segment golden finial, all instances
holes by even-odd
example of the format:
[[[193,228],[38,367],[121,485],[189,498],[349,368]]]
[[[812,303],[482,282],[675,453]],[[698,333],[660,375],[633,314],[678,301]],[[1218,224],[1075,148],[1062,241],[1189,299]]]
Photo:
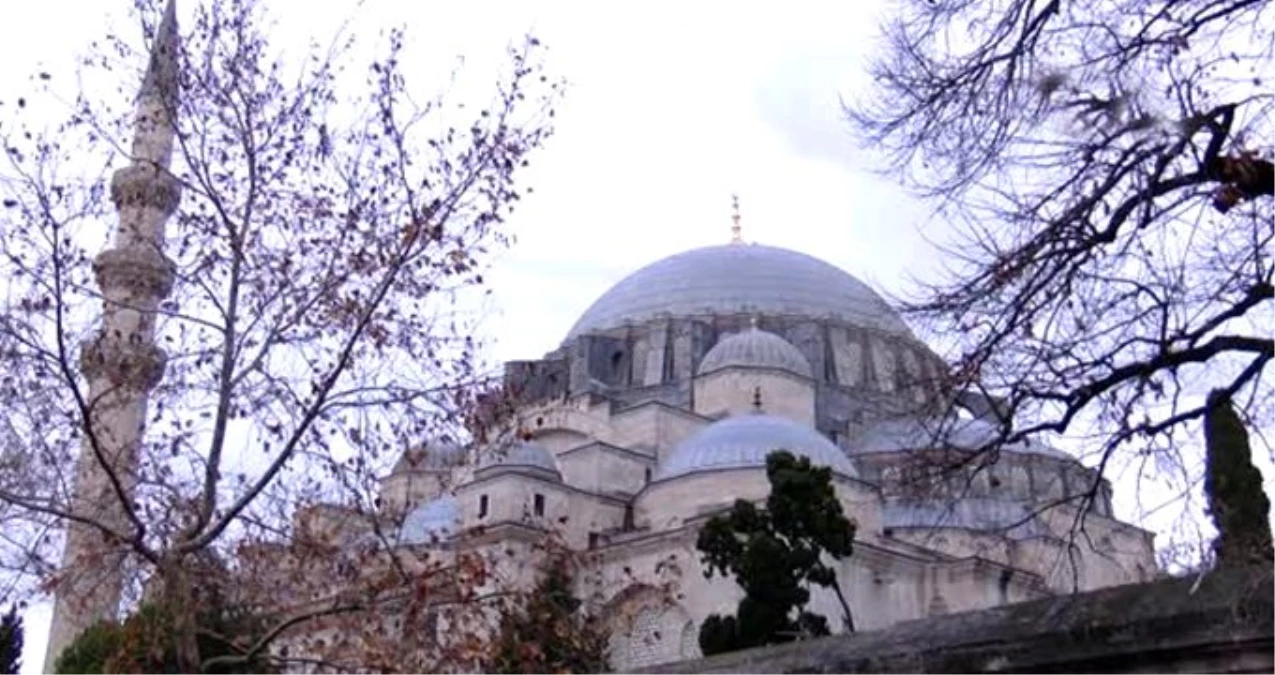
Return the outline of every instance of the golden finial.
[[[732,206],[733,210],[732,221],[732,243],[737,244],[743,243],[740,211],[739,206],[739,199],[737,194],[732,194]]]

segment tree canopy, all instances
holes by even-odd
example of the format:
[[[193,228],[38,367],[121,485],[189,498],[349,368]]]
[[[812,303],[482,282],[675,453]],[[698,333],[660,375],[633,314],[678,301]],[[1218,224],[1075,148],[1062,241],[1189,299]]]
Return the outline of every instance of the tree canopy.
[[[1200,479],[1201,458],[1182,454],[1211,407],[1207,392],[1216,387],[1254,422],[1273,417],[1268,365],[1275,350],[1267,325],[1273,298],[1272,123],[1272,3],[1251,0],[1113,1],[1094,3],[1015,0],[892,3],[872,72],[877,83],[870,95],[846,104],[851,123],[868,145],[883,152],[887,169],[936,206],[933,234],[949,265],[946,278],[930,284],[907,306],[914,317],[952,341],[947,387],[979,390],[999,400],[1000,437],[991,446],[1053,431],[1088,437],[1096,466],[1177,476],[1171,484],[1185,493]],[[1097,480],[1076,498],[1091,501],[1099,487]]]
[[[592,616],[584,610],[582,601],[575,596],[573,562],[569,554],[556,552],[549,555],[542,567],[537,585],[526,594],[520,594],[502,614],[492,653],[484,667],[484,672],[503,673],[595,673],[610,671],[607,653],[609,636],[600,617]]]
[[[268,640],[361,611],[375,618],[436,579],[435,571],[392,545],[398,517],[379,508],[380,479],[404,449],[426,440],[465,439],[475,397],[490,384],[464,295],[483,285],[487,262],[512,238],[507,219],[522,197],[524,168],[549,136],[562,85],[544,74],[539,40],[516,35],[492,73],[455,73],[437,92],[412,86],[407,29],[387,29],[362,63],[353,41],[374,32],[353,24],[327,44],[286,45],[258,0],[209,0],[180,4],[181,22],[161,21],[163,0],[134,3],[144,42],[113,32],[84,46],[79,72],[32,72],[31,91],[7,93],[0,115],[0,276],[6,280],[0,303],[0,454],[0,562],[7,590],[58,592],[74,617],[107,614],[74,610],[90,588],[137,602],[131,592],[154,583],[165,588],[181,672],[209,667],[198,640],[198,559],[221,555],[246,606],[269,606],[274,621],[252,653],[279,656]],[[337,539],[332,528],[300,532],[316,510],[361,524],[358,546]],[[350,644],[393,646],[394,636],[372,619],[350,622]],[[92,545],[60,565],[62,532]],[[340,663],[340,670],[361,670],[370,647]],[[246,574],[245,551],[260,554],[259,574]],[[126,394],[142,382],[151,390],[145,403]],[[172,208],[167,224],[153,214]]]
[[[55,663],[55,673],[162,673],[185,672],[187,662],[180,653],[182,637],[172,612],[166,611],[162,605],[148,603],[143,605],[122,622],[103,621],[91,626],[64,650]],[[223,666],[212,661],[221,657],[239,657],[254,643],[261,628],[260,621],[241,611],[231,611],[225,606],[205,606],[200,609],[196,628],[198,647],[202,662],[210,664],[197,672],[220,673],[256,673],[275,672],[267,656],[263,654],[244,659],[232,658]]]
[[[834,569],[824,560],[826,555],[837,561],[851,554],[855,526],[844,514],[833,487],[830,468],[812,466],[809,459],[781,450],[767,456],[767,476],[772,487],[763,510],[747,500],[738,500],[728,513],[711,518],[699,533],[697,543],[708,579],[717,574],[732,576],[745,593],[734,616],[709,615],[701,626],[699,641],[705,655],[823,635],[830,633],[825,617],[806,610],[812,585],[833,589],[841,603],[845,630],[854,631],[850,608],[841,591]]]

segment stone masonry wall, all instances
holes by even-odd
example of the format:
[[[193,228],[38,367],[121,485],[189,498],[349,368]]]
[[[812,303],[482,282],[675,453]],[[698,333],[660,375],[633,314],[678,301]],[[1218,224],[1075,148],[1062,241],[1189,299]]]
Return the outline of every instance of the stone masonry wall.
[[[698,660],[670,664],[645,671],[664,673],[735,673],[1078,672],[1145,673],[1185,672],[1270,673],[1275,667],[1275,627],[1271,568],[1219,571],[1200,577],[1172,578],[902,623],[888,629],[736,652]]]

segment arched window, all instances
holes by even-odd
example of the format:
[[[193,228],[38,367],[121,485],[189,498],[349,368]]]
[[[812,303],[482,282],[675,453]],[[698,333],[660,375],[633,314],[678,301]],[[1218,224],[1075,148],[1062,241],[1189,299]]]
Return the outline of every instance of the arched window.
[[[684,660],[695,659],[700,658],[702,655],[700,650],[697,630],[693,621],[687,620],[683,627],[680,642],[680,658]]]

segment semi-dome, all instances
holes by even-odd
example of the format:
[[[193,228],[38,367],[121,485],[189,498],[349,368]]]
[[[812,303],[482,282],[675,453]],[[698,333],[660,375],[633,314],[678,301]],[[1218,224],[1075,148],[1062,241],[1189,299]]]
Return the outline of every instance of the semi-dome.
[[[889,500],[882,505],[881,522],[883,527],[889,529],[906,529],[910,528],[929,529],[955,528],[1003,533],[1015,540],[1041,536],[1045,533],[1036,515],[1037,508],[1028,501],[1020,499],[967,498],[940,501],[895,499]]]
[[[866,429],[850,446],[851,453],[857,455],[904,452],[934,448],[938,446],[971,451],[979,450],[994,442],[999,434],[994,424],[978,419],[963,419],[959,418],[937,419],[902,418],[881,421]],[[1042,455],[1060,459],[1071,460],[1075,459],[1066,453],[1034,440],[1027,440],[1004,445],[1002,449],[1009,452]]]
[[[703,472],[730,469],[765,467],[767,455],[777,450],[787,450],[795,455],[809,458],[812,464],[830,467],[836,473],[850,477],[858,477],[857,471],[847,456],[839,447],[815,430],[790,420],[767,414],[747,414],[727,418],[714,423],[694,434],[676,446],[668,458],[659,466],[654,480],[662,480]]]
[[[453,534],[458,530],[460,521],[460,506],[454,496],[446,495],[420,505],[409,512],[404,519],[399,536],[399,543],[406,545],[431,543]]]
[[[809,361],[796,347],[778,335],[753,327],[745,331],[724,337],[707,352],[699,366],[698,374],[706,374],[719,369],[733,366],[746,367],[771,368],[810,378],[813,372]]]
[[[485,455],[479,463],[478,470],[484,472],[498,470],[524,470],[548,473],[560,479],[561,475],[552,452],[540,444],[528,441],[520,441],[507,449],[494,451]]]
[[[912,335],[904,322],[875,291],[859,280],[831,264],[805,254],[781,248],[751,244],[731,244],[690,250],[655,262],[627,276],[597,299],[571,328],[566,340],[584,334],[665,317],[690,317],[753,314],[830,319],[894,333]]]

